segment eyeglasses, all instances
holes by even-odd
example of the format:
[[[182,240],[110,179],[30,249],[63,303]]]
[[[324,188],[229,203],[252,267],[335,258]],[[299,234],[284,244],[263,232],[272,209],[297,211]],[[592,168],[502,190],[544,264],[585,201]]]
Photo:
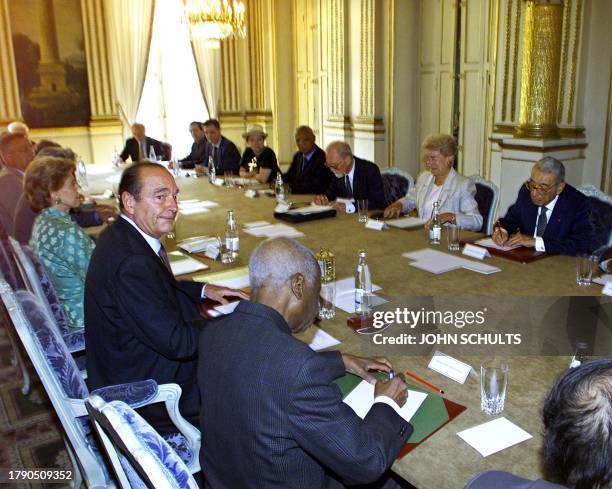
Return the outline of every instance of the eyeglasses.
[[[534,183],[532,179],[528,180],[524,183],[524,184],[527,189],[529,192],[546,193],[556,186],[555,184],[549,185],[539,185]]]

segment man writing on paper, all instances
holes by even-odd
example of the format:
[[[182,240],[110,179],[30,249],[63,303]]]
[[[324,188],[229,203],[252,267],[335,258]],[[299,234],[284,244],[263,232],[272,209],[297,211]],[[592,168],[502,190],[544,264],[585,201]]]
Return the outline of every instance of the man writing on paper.
[[[353,156],[351,148],[346,142],[336,141],[329,144],[326,149],[326,165],[334,174],[335,178],[325,193],[316,196],[314,202],[319,205],[330,205],[340,212],[352,213],[356,211],[355,200],[366,199],[368,203],[369,209],[382,209],[386,206],[382,179],[379,168],[373,163]]]
[[[182,389],[180,408],[185,418],[195,424],[199,411],[199,396],[196,379],[197,351],[197,337],[203,323],[200,319],[199,303],[206,297],[225,304],[227,297],[249,298],[244,293],[215,285],[186,281],[177,281],[172,274],[167,254],[159,239],[172,230],[178,212],[177,199],[178,190],[174,178],[163,166],[148,161],[129,166],[123,172],[119,186],[121,217],[100,236],[90,261],[85,284],[85,330],[86,336],[88,383],[90,390],[109,385],[153,379],[159,383],[176,382]],[[163,434],[175,432],[163,405],[157,404],[141,409],[143,416]]]
[[[391,371],[387,360],[371,360],[333,351],[317,353],[291,335],[308,328],[317,315],[320,286],[320,271],[316,260],[310,251],[297,241],[287,238],[265,240],[254,251],[249,262],[251,301],[242,301],[232,314],[210,322],[201,332],[198,373],[201,396],[201,420],[202,442],[200,461],[207,485],[210,489],[287,489],[343,488],[345,484],[377,483],[376,488],[397,487],[391,479],[379,480],[394,460],[412,432],[412,426],[395,412],[407,400],[407,386],[399,377],[375,384],[375,404],[362,421],[342,399],[340,389],[332,382],[349,371],[374,382],[369,370]]]
[[[505,217],[500,219],[493,234],[493,239],[498,246],[513,246],[518,245],[531,248],[551,254],[576,255],[582,253],[588,253],[593,245],[593,231],[589,217],[590,210],[587,199],[583,194],[565,182],[565,169],[563,163],[551,157],[545,157],[534,165],[530,178],[520,190],[516,201],[508,210]]]

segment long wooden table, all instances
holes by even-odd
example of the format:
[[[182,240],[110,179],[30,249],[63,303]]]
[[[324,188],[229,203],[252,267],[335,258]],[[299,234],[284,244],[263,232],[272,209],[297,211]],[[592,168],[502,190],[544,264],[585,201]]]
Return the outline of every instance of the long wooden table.
[[[544,396],[555,380],[569,365],[571,351],[560,352],[561,356],[507,356],[510,372],[506,407],[503,415],[533,435],[530,440],[485,458],[459,438],[455,433],[493,419],[480,411],[479,377],[471,374],[463,386],[426,368],[431,355],[413,351],[408,347],[373,346],[372,336],[360,336],[347,326],[347,314],[337,308],[335,319],[321,322],[319,326],[341,341],[340,350],[360,354],[383,354],[392,361],[397,371],[409,370],[444,389],[448,399],[467,406],[467,410],[414,450],[393,465],[393,470],[419,489],[460,489],[475,475],[484,470],[499,469],[532,479],[542,478],[540,453],[542,445],[540,413]],[[527,304],[533,296],[548,297],[551,309],[564,296],[600,296],[601,286],[582,288],[575,284],[575,259],[568,257],[549,257],[527,265],[495,257],[487,259],[486,263],[500,267],[503,271],[490,275],[483,275],[463,269],[436,275],[411,267],[402,253],[429,247],[425,230],[387,229],[381,232],[365,229],[354,214],[293,225],[306,235],[299,239],[314,251],[322,247],[330,248],[336,256],[337,278],[353,276],[358,250],[366,248],[374,284],[382,286],[381,295],[389,298],[423,296],[442,303],[452,297],[468,296],[477,302],[478,295],[489,301],[496,299],[501,303],[509,299],[520,305],[523,297]],[[242,231],[242,223],[259,220],[276,221],[273,216],[274,199],[266,196],[250,199],[243,196],[243,190],[214,187],[205,179],[179,177],[180,197],[184,199],[196,198],[216,201],[221,205],[206,213],[178,217],[176,229],[176,240],[198,235],[223,235],[227,209],[234,209],[240,228],[240,252],[237,262],[231,265],[223,265],[218,261],[205,261],[213,272],[246,265],[251,251],[263,239],[250,236]],[[486,355],[457,356],[478,370],[481,363],[497,360],[508,350],[500,348],[501,354],[489,351]],[[114,186],[103,178],[90,178],[92,194]],[[597,330],[597,341],[612,345],[609,332]],[[306,196],[289,196],[295,201],[306,201]],[[513,317],[510,313],[506,320],[511,326]],[[477,236],[473,233],[465,233],[466,237]]]

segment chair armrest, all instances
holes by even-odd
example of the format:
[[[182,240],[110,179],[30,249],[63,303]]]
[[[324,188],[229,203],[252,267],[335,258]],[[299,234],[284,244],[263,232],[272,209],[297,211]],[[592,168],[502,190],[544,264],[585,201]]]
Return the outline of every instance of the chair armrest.
[[[71,331],[62,336],[70,353],[79,352],[85,350],[85,342],[84,329],[76,329],[78,330]]]
[[[159,398],[158,390],[158,386],[155,380],[149,379],[148,380],[109,386],[104,387],[94,390],[91,394],[99,395],[104,401],[109,402],[116,400],[124,402],[134,408],[140,407],[165,400],[165,398]]]

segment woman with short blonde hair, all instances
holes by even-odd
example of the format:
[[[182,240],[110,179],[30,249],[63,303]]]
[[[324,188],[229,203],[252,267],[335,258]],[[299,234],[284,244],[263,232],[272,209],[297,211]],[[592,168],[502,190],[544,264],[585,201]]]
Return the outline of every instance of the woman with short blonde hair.
[[[480,213],[475,199],[476,189],[475,184],[469,179],[459,174],[453,167],[457,149],[457,142],[453,136],[445,134],[431,134],[422,143],[423,157],[427,170],[421,173],[414,187],[409,189],[407,195],[387,207],[384,212],[384,217],[398,217],[402,212],[407,213],[416,209],[420,218],[427,221],[428,226],[432,213],[434,203],[438,202],[440,213],[440,220],[442,224],[456,224],[465,230],[480,231],[483,223],[483,219]]]

